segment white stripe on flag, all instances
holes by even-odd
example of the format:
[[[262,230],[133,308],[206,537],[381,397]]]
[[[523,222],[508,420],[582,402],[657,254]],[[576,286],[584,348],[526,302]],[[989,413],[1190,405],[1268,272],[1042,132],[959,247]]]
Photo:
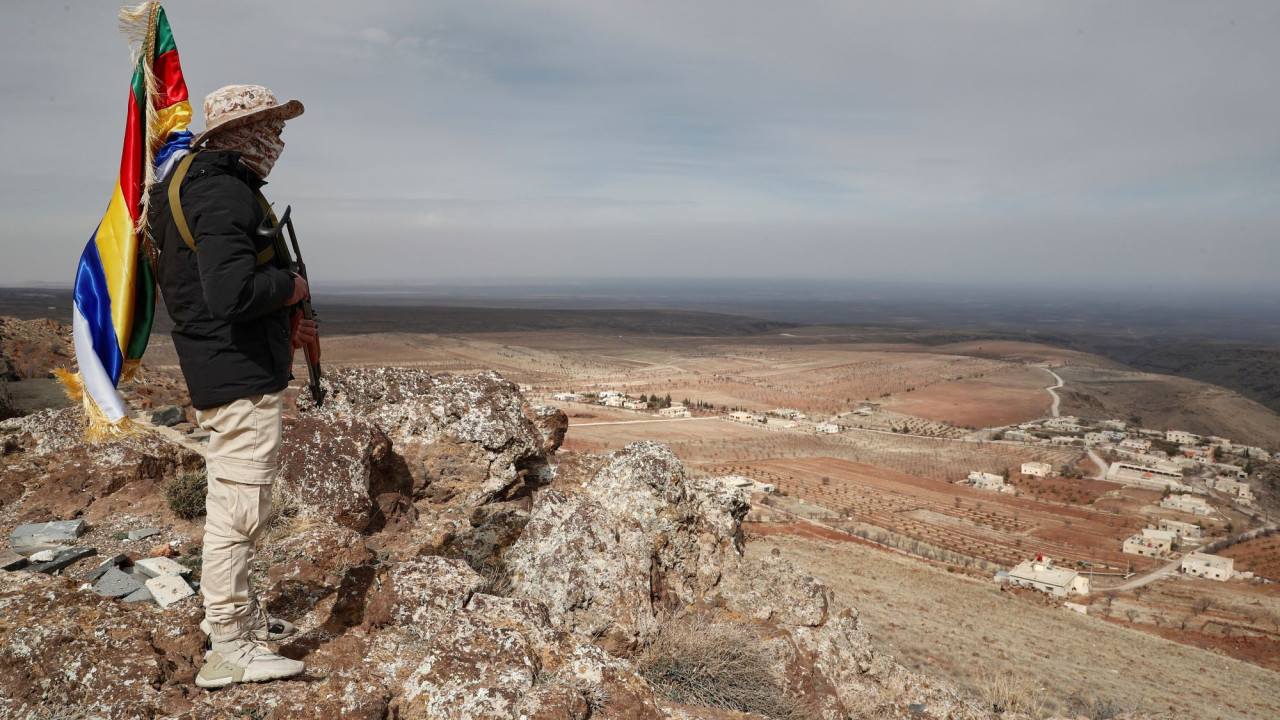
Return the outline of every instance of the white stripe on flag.
[[[127,416],[127,410],[123,401],[93,348],[93,343],[89,325],[77,306],[73,302],[73,336],[77,360],[85,391],[110,422],[114,423]]]

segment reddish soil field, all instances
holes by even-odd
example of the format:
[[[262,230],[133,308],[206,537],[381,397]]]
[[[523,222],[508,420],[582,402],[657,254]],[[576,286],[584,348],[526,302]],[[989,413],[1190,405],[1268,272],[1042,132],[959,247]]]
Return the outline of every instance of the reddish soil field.
[[[1103,495],[1116,489],[1117,485],[1110,482],[1085,479],[1072,480],[1059,477],[1042,478],[1023,476],[1019,474],[1012,474],[1009,482],[1027,496],[1039,500],[1077,505],[1089,505]]]
[[[774,483],[781,491],[832,510],[847,518],[879,527],[962,553],[1008,566],[1038,553],[1072,565],[1081,560],[1118,568],[1126,568],[1133,557],[1120,553],[1120,543],[1138,524],[1137,519],[1128,519],[1086,508],[1055,505],[983,491],[966,486],[924,479],[888,470],[832,458],[802,458],[705,467],[710,473],[742,474],[760,481]]]
[[[1251,571],[1258,576],[1274,580],[1280,580],[1280,534],[1273,534],[1242,543],[1223,550],[1218,554],[1235,559],[1235,569],[1241,571]]]
[[[894,411],[953,424],[980,427],[1004,426],[1048,416],[1053,399],[1044,388],[1056,383],[1048,373],[1035,368],[1013,367],[979,378],[932,385],[895,396],[891,406]]]

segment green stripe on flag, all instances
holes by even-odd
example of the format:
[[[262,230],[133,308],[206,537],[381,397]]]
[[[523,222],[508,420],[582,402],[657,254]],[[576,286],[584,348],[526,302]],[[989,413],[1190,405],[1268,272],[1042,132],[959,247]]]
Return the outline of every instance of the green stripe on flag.
[[[140,359],[146,350],[153,322],[156,301],[155,294],[155,284],[151,266],[144,249],[140,248],[138,255],[135,276],[135,293],[133,318],[125,358],[129,360]]]
[[[176,50],[176,44],[164,9],[160,8],[157,15],[153,57],[156,58],[171,50]]]
[[[132,94],[132,99],[136,104],[139,111],[138,116],[145,124],[145,110],[146,106],[144,103],[147,97],[145,78],[142,63],[144,59],[140,58],[131,82]]]

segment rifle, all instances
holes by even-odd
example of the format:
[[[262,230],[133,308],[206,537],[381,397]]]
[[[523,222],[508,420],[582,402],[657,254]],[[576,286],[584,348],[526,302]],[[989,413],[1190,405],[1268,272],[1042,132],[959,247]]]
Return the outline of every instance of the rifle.
[[[275,227],[261,227],[257,232],[262,236],[271,239],[279,245],[279,238],[281,231],[287,228],[297,272],[309,285],[309,279],[291,219],[291,206],[287,206]],[[320,347],[318,333],[316,338],[304,346],[309,372],[309,391],[317,407],[322,406],[326,391],[321,384]],[[316,318],[312,307],[311,298],[309,294],[299,302],[303,318],[315,322]],[[287,257],[287,252],[283,255]]]

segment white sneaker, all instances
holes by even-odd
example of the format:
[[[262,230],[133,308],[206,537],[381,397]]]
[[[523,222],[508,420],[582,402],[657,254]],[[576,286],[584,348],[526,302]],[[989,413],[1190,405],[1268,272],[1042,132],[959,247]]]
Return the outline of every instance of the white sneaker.
[[[261,682],[292,677],[305,671],[305,663],[289,659],[272,652],[261,642],[245,635],[235,640],[215,642],[212,650],[206,653],[205,663],[196,677],[195,684],[202,688],[214,688],[241,682]]]

